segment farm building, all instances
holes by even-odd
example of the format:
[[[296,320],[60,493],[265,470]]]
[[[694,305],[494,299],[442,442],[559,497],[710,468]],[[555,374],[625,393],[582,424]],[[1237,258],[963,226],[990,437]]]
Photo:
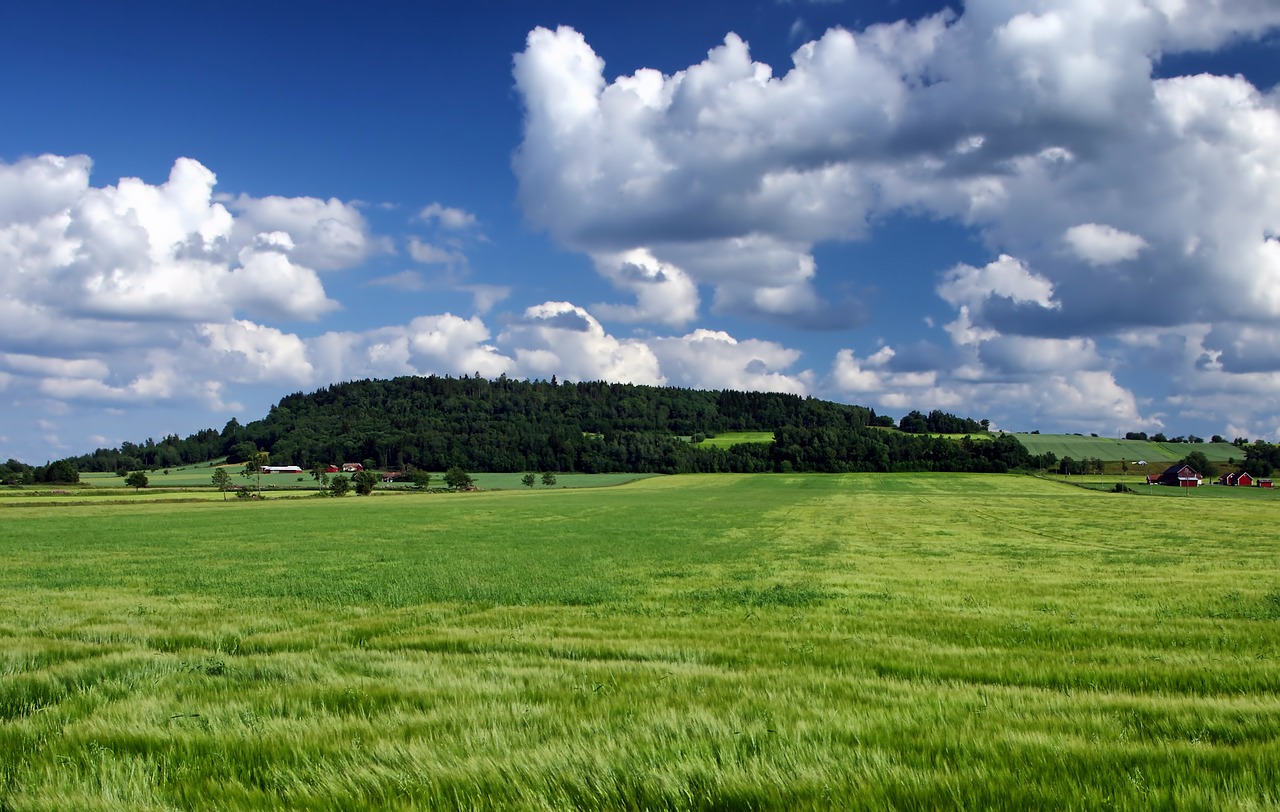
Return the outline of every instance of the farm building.
[[[331,464],[325,467],[325,473],[329,474],[338,473],[340,472],[340,467]]]
[[[1175,463],[1157,476],[1147,475],[1147,483],[1183,487],[1196,487],[1200,485],[1202,478],[1200,474],[1184,463]]]
[[[365,469],[361,463],[347,462],[341,466],[342,472],[347,473],[361,472]]]
[[[1255,483],[1254,478],[1247,472],[1233,472],[1223,475],[1219,480],[1219,484],[1230,486],[1252,487]]]
[[[302,469],[298,466],[294,465],[286,466],[268,466],[262,466],[262,472],[267,474],[278,473],[291,473],[298,474],[302,473]]]

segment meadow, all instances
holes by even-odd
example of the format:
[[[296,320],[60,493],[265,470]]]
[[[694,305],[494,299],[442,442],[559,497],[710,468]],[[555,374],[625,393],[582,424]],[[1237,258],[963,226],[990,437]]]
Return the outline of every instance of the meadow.
[[[1075,435],[1026,434],[1018,433],[1016,437],[1033,456],[1052,452],[1059,458],[1070,457],[1076,460],[1095,459],[1111,462],[1145,460],[1161,470],[1168,465],[1181,460],[1194,450],[1204,454],[1210,462],[1225,463],[1230,460],[1242,461],[1245,450],[1229,443],[1161,443],[1146,441]]]
[[[701,441],[700,445],[721,448],[726,448],[745,443],[773,443],[775,438],[773,431],[736,431],[732,432],[723,432],[713,437],[708,437]]]
[[[661,476],[614,488],[521,490],[367,498],[55,506],[0,510],[0,809],[824,809],[837,808],[1270,809],[1280,805],[1280,550],[1273,502],[1257,499],[1162,499],[1102,493],[1024,475]]]
[[[211,485],[213,467],[200,465],[171,469],[168,475],[160,471],[148,472],[149,485],[139,492],[124,485],[124,479],[111,472],[81,473],[81,486],[44,486],[21,489],[0,490],[0,505],[7,496],[21,497],[25,494],[54,495],[84,499],[137,495],[155,498],[181,493],[197,498],[223,498]],[[556,473],[555,488],[582,488],[607,487],[635,481],[654,475],[629,473],[600,474]],[[309,473],[299,474],[274,473],[261,475],[261,484],[264,491],[317,491],[318,484]],[[521,480],[525,473],[484,472],[471,474],[477,486],[485,490],[526,489]],[[241,477],[242,465],[225,465],[233,485],[254,490],[257,486],[256,479]],[[432,472],[431,487],[444,488],[444,472]],[[404,490],[413,487],[407,483],[396,483],[388,485],[380,484],[378,490]],[[534,489],[545,489],[538,474]]]

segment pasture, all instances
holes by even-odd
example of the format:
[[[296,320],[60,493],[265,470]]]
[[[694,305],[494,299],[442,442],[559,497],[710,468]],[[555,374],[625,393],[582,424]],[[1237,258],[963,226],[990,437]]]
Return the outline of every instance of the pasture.
[[[220,500],[220,494],[212,489],[211,480],[214,468],[210,466],[192,466],[174,469],[167,476],[161,472],[148,472],[149,486],[138,494],[156,496],[190,491],[193,498],[206,498],[211,493]],[[124,479],[113,473],[96,473],[81,473],[81,486],[41,486],[26,489],[28,493],[35,491],[47,496],[58,490],[58,495],[86,499],[110,496],[115,498],[135,494],[135,489],[124,486]],[[556,488],[582,488],[605,487],[628,483],[655,475],[628,473],[602,474],[556,473]],[[309,473],[295,474],[274,473],[261,475],[262,491],[317,491],[319,486]],[[508,473],[472,473],[475,483],[481,490],[528,489],[521,482],[524,472]],[[242,465],[223,465],[231,476],[233,485],[250,489],[256,489],[257,479],[241,477]],[[444,488],[444,472],[432,472],[431,488]],[[404,490],[412,487],[407,483],[380,484],[377,490]],[[0,491],[0,501],[7,496],[23,494],[21,490]],[[535,490],[546,489],[537,473]]]
[[[1033,456],[1051,452],[1059,458],[1068,457],[1078,460],[1097,458],[1106,462],[1135,461],[1144,460],[1152,464],[1154,474],[1196,450],[1203,453],[1210,462],[1225,463],[1230,459],[1242,461],[1245,453],[1243,449],[1228,443],[1167,443],[1074,435],[1060,435],[1016,433],[1016,437]]]
[[[440,496],[94,505],[0,510],[0,809],[544,809],[1116,808],[1267,809],[1280,805],[1280,550],[1273,502],[1250,499],[1158,499],[1094,492],[1030,476],[902,475],[660,477],[610,489],[525,489]]]
[[[722,448],[726,448],[745,443],[773,443],[775,438],[773,431],[736,431],[732,432],[723,432],[713,437],[707,437],[699,445]]]

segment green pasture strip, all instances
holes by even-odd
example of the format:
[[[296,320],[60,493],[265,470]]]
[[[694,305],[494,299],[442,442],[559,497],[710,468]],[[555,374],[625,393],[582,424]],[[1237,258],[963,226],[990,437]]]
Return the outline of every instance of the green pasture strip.
[[[210,485],[215,468],[207,465],[190,467],[179,469],[170,469],[170,474],[164,474],[162,470],[146,472],[150,488],[203,486]],[[81,482],[96,487],[123,487],[124,479],[113,472],[89,472],[80,474]],[[275,474],[263,475],[264,485],[269,481],[282,485],[314,486],[314,481],[308,472],[303,474]],[[239,475],[244,465],[228,465],[224,466],[232,478],[233,483],[242,485],[252,481]],[[297,482],[299,476],[303,478],[303,482]]]
[[[708,437],[698,445],[725,448],[744,443],[774,443],[774,433],[769,431],[755,431],[747,432],[723,432],[714,437]]]
[[[1068,456],[1076,460],[1095,459],[1112,462],[1145,460],[1158,468],[1154,473],[1196,451],[1203,453],[1210,462],[1226,463],[1228,459],[1243,460],[1244,450],[1228,443],[1159,443],[1144,441],[1070,435],[1027,434],[1017,433],[1016,437],[1033,456],[1051,452],[1060,458]]]
[[[659,476],[619,488],[493,491],[442,496],[105,505],[6,511],[0,542],[0,808],[9,809],[973,809],[1269,809],[1280,805],[1280,541],[1272,531],[1276,506],[1253,500],[1144,498],[1095,492],[1025,475]]]
[[[136,493],[134,489],[124,486],[123,479],[113,474],[91,473],[81,475],[82,483],[91,487],[69,487],[41,486],[37,490],[44,495],[96,498],[103,495],[102,490],[108,488],[111,495]],[[150,492],[180,490],[205,486],[212,490],[212,468],[167,475],[157,472],[149,475],[150,484],[137,495],[146,495]],[[602,474],[554,473],[556,478],[555,488],[581,488],[604,487],[628,483],[656,475],[628,473]],[[292,474],[264,474],[261,481],[264,494],[318,491],[318,483],[307,473],[302,475]],[[477,487],[484,489],[528,489],[522,484],[523,473],[472,473]],[[233,485],[257,491],[257,480],[238,475],[243,466],[228,466]],[[431,488],[444,488],[444,472],[432,472]],[[411,489],[410,483],[396,483],[389,485],[379,484],[378,490]],[[22,494],[22,489],[0,489],[0,501],[7,495]],[[540,471],[536,473],[535,490],[545,490]]]
[[[606,487],[625,484],[658,475],[629,473],[597,474],[561,473],[552,472],[556,478],[555,489],[591,488]],[[540,471],[520,473],[474,473],[472,476],[477,487],[483,490],[509,490],[514,489],[531,490],[520,481],[526,473],[535,473],[535,484],[533,490],[542,491],[548,488],[542,484]],[[444,473],[433,474],[432,487],[444,487]]]

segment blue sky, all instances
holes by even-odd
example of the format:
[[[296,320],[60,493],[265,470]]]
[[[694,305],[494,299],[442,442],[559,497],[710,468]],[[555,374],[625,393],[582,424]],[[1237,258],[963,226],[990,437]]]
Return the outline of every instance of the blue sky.
[[[1016,430],[1280,437],[1280,7],[1270,0],[978,0],[967,2],[488,3],[450,9],[422,3],[20,4],[6,9],[0,34],[0,400],[0,455],[32,462],[259,417],[282,395],[349,379],[437,373],[780,390],[871,406],[888,415],[940,408]]]

